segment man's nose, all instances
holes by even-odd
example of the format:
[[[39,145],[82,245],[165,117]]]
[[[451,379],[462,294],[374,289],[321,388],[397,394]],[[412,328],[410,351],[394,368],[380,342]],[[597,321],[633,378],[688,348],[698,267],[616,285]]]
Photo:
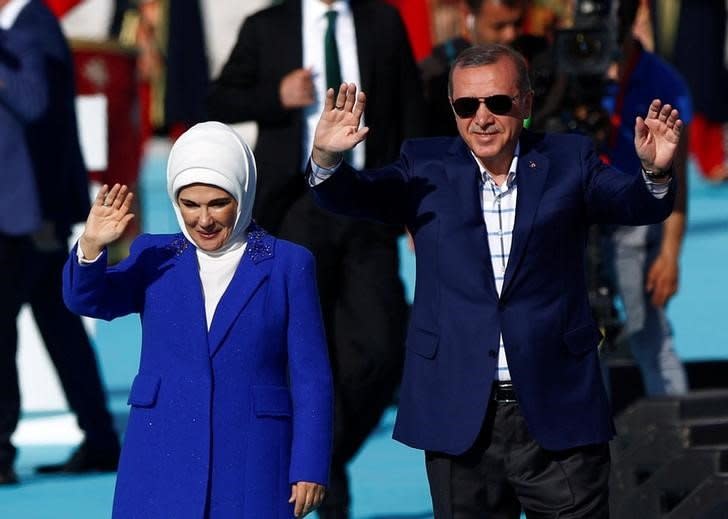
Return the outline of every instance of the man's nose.
[[[481,126],[491,120],[493,116],[492,112],[486,107],[485,103],[481,101],[475,114],[474,119],[477,124]]]

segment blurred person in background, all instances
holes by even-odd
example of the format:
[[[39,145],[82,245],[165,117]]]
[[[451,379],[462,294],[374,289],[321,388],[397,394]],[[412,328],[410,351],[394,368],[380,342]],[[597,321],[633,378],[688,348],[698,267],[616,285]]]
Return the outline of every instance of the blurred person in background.
[[[271,232],[309,248],[317,258],[318,282],[333,371],[336,400],[332,470],[328,495],[318,514],[324,519],[349,517],[350,500],[347,466],[392,401],[401,376],[406,315],[406,304],[399,272],[397,240],[402,228],[332,216],[316,206],[308,192],[303,174],[327,87],[340,84],[344,76],[376,94],[363,117],[377,128],[365,145],[354,150],[350,160],[360,167],[377,167],[396,157],[403,138],[418,135],[423,128],[421,83],[405,29],[397,9],[379,0],[288,0],[250,16],[244,21],[235,47],[211,90],[208,106],[210,116],[228,123],[256,121],[258,125],[256,156],[259,172],[259,195],[254,213],[257,222]]]
[[[699,171],[708,181],[721,182],[728,180],[728,89],[728,3],[724,0],[655,0],[651,2],[642,1],[652,6],[651,15],[655,52],[671,63],[685,79],[692,96],[695,110],[689,144],[689,151],[696,161]]]
[[[427,135],[432,136],[457,135],[457,125],[448,98],[447,84],[451,65],[460,52],[474,44],[496,43],[510,45],[521,35],[528,4],[528,0],[463,0],[459,9],[461,34],[438,45],[433,49],[432,54],[420,62],[426,106],[427,128]]]
[[[71,409],[84,435],[84,441],[66,463],[39,467],[38,471],[75,473],[116,470],[120,446],[109,412],[94,352],[80,318],[67,310],[61,298],[61,275],[72,225],[84,219],[89,207],[87,176],[79,146],[75,113],[73,67],[69,49],[56,19],[41,0],[0,0],[0,155],[3,187],[0,192],[0,298],[0,485],[18,482],[13,467],[16,451],[10,440],[19,420],[20,402],[16,356],[18,339],[16,321],[21,306],[28,302]]]
[[[645,112],[652,99],[657,98],[679,110],[685,126],[671,167],[678,184],[677,198],[672,212],[664,223],[636,227],[621,226],[611,230],[611,251],[604,256],[611,258],[617,292],[620,297],[626,318],[620,339],[626,340],[641,371],[646,394],[650,396],[684,394],[688,388],[684,367],[674,349],[672,328],[666,313],[667,303],[677,291],[679,279],[679,261],[686,223],[688,132],[692,116],[692,103],[689,90],[684,80],[674,68],[658,56],[644,49],[633,33],[641,0],[620,0],[617,11],[620,58],[612,72],[613,88],[605,102],[609,109],[612,125],[606,148],[611,164],[623,171],[631,171],[639,167],[639,159],[634,149],[634,119]]]

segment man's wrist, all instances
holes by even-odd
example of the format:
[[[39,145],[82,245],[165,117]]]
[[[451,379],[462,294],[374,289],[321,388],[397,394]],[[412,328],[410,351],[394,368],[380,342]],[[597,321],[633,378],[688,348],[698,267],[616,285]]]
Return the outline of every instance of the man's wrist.
[[[668,179],[672,177],[672,172],[671,168],[664,170],[651,169],[641,166],[642,173],[650,180],[655,180],[659,181]]]
[[[333,153],[323,152],[314,148],[312,151],[311,159],[314,164],[319,167],[326,170],[336,170],[343,160],[343,153]]]

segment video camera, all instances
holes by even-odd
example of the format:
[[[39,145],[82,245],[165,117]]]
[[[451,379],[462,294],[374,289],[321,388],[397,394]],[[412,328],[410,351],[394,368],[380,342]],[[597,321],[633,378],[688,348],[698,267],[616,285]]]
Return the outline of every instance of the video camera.
[[[616,45],[615,32],[610,19],[610,0],[576,0],[573,27],[556,31],[554,42],[554,53],[556,70],[571,76],[604,76],[613,57]]]
[[[599,152],[603,151],[609,131],[609,117],[602,108],[602,98],[605,91],[607,70],[614,57],[617,45],[609,0],[576,0],[573,19],[569,27],[555,31],[552,44],[546,58],[532,64],[532,84],[537,97],[534,118],[534,128],[551,132],[575,132],[591,136]]]

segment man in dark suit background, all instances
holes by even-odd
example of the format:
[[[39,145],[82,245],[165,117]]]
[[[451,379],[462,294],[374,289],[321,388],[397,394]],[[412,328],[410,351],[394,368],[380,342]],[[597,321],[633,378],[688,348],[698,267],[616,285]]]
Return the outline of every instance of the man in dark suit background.
[[[43,340],[60,379],[68,402],[85,434],[84,443],[65,464],[40,467],[41,472],[83,472],[91,470],[115,470],[118,458],[119,444],[106,404],[95,356],[80,318],[66,309],[61,297],[61,272],[67,256],[67,241],[73,224],[83,220],[89,208],[87,176],[78,142],[71,54],[57,21],[41,0],[0,0],[0,168],[0,293],[0,464],[0,485],[17,483],[13,467],[15,449],[10,440],[19,420],[20,399],[16,361],[17,341],[16,319],[22,304],[29,303]]]
[[[415,242],[417,275],[394,438],[424,451],[436,519],[518,518],[522,507],[533,516],[608,518],[609,441],[615,432],[600,370],[598,348],[601,337],[589,307],[585,271],[585,242],[591,223],[641,224],[660,221],[669,215],[675,198],[671,167],[682,127],[677,110],[654,99],[645,118],[636,119],[634,144],[643,171],[621,172],[600,162],[589,139],[575,135],[538,135],[522,128],[534,101],[524,58],[509,47],[493,44],[464,50],[452,66],[449,94],[460,136],[405,141],[399,161],[379,169],[356,170],[343,160],[345,153],[377,129],[361,125],[361,114],[372,95],[359,93],[351,83],[329,91],[315,135],[308,177],[320,204],[333,212],[406,225]]]
[[[209,117],[226,122],[257,121],[259,134],[255,151],[259,174],[255,218],[258,223],[277,236],[302,244],[316,254],[318,283],[328,340],[336,393],[334,448],[329,495],[318,513],[324,519],[348,517],[349,497],[346,464],[353,457],[390,403],[401,375],[406,307],[399,274],[396,241],[400,228],[329,215],[315,206],[306,188],[303,173],[327,86],[340,84],[342,76],[349,78],[376,95],[363,117],[376,128],[364,148],[354,150],[351,160],[360,167],[377,167],[395,158],[403,139],[422,132],[422,100],[418,73],[401,19],[394,8],[378,0],[290,0],[252,15],[244,22],[236,44],[210,94]],[[329,44],[335,41],[333,54]]]

